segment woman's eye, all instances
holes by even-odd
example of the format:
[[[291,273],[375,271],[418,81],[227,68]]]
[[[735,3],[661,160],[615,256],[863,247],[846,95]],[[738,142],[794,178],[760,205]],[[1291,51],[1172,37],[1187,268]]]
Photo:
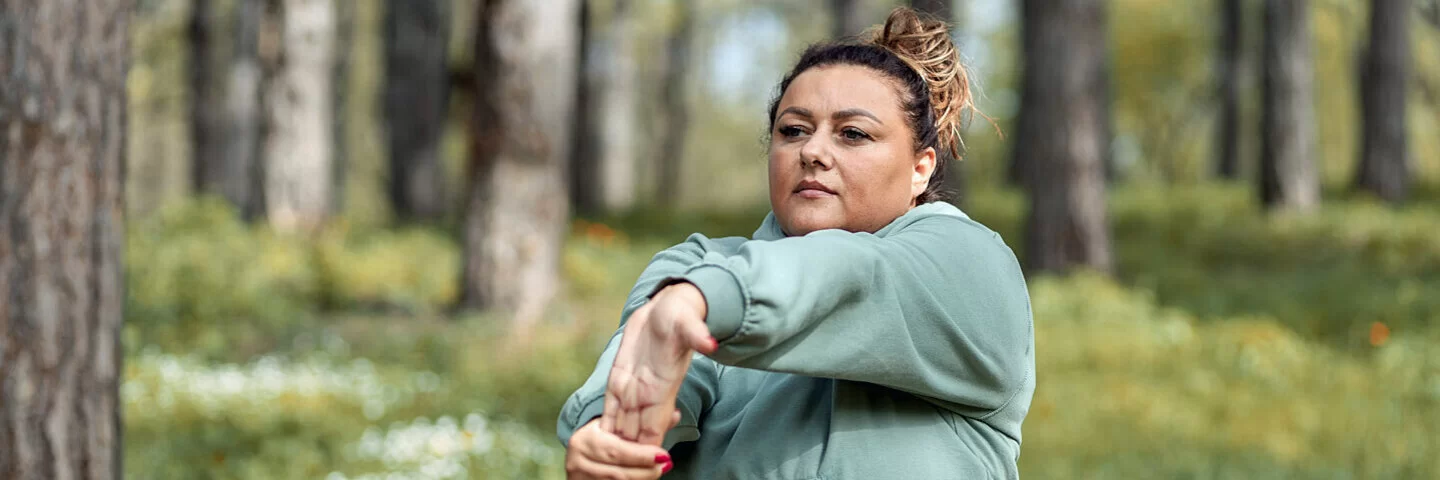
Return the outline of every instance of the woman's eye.
[[[778,131],[783,137],[789,138],[798,136],[803,134],[804,132],[800,127],[796,126],[784,126],[778,129]]]
[[[841,134],[845,139],[853,141],[865,140],[871,138],[869,135],[862,131],[854,128],[846,128],[842,130]]]

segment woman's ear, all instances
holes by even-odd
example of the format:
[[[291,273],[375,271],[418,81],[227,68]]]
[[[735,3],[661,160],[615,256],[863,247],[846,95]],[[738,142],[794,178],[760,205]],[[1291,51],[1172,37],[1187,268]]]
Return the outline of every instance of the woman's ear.
[[[916,197],[923,193],[928,187],[930,179],[935,170],[937,162],[937,153],[933,147],[928,147],[917,154],[912,174],[911,197]]]

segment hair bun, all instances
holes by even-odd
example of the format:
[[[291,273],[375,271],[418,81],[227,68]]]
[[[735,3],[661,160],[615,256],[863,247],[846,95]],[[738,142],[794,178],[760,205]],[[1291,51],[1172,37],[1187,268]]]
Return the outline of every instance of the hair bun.
[[[958,158],[963,145],[959,135],[967,110],[973,109],[968,75],[960,61],[958,50],[951,39],[948,24],[929,15],[923,15],[910,8],[902,7],[893,10],[881,28],[872,30],[870,42],[893,53],[920,75],[927,85],[936,126],[939,146]]]

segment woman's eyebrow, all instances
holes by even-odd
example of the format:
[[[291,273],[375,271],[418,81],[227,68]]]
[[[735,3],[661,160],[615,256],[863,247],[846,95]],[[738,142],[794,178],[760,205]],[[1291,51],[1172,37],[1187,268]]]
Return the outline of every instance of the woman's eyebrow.
[[[792,113],[805,118],[813,118],[813,114],[807,109],[796,106],[790,106],[781,111],[776,118],[783,116],[788,113]]]
[[[866,110],[858,108],[839,110],[832,115],[832,119],[837,120],[858,116],[868,118],[883,126],[883,122],[873,114]]]

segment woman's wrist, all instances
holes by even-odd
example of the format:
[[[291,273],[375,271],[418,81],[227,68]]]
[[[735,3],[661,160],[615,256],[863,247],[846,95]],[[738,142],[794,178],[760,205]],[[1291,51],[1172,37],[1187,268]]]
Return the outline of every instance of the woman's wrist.
[[[683,281],[664,287],[656,297],[663,296],[668,299],[673,299],[692,309],[701,321],[704,321],[708,313],[708,305],[702,292],[692,283]]]

